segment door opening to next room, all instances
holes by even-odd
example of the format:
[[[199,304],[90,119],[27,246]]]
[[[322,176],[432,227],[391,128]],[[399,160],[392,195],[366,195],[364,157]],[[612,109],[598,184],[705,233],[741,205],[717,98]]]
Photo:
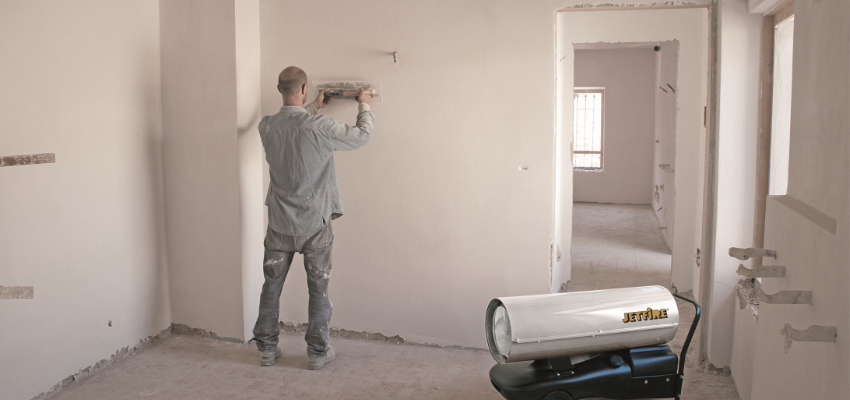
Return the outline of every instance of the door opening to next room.
[[[676,96],[675,91],[677,42],[655,43],[615,43],[575,44],[573,105],[573,186],[572,267],[571,280],[566,289],[572,291],[653,285],[671,286],[671,256],[673,189],[672,168],[675,145]]]

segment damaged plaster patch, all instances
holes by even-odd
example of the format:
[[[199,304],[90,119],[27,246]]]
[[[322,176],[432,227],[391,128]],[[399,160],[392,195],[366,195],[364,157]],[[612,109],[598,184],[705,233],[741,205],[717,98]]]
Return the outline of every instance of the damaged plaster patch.
[[[739,281],[736,287],[736,293],[739,300],[739,306],[742,311],[745,307],[749,307],[752,312],[755,319],[758,320],[759,308],[759,303],[758,294],[760,285],[758,283],[753,277],[749,279],[743,279]]]
[[[785,277],[786,267],[784,266],[771,266],[759,265],[752,269],[748,269],[742,264],[740,264],[736,272],[739,275],[745,276],[749,278],[762,277]]]
[[[30,165],[48,163],[55,163],[55,153],[42,153],[40,154],[20,155],[0,157],[0,167],[22,165]]]
[[[760,290],[759,293],[759,301],[769,304],[797,304],[812,305],[812,291],[789,291],[783,290],[771,295],[769,295]]]
[[[786,323],[780,333],[784,337],[785,349],[785,353],[787,354],[794,340],[795,341],[820,342],[836,342],[837,336],[837,327],[833,326],[824,326],[814,325],[805,330],[798,330],[793,328],[790,324]]]
[[[4,286],[0,285],[0,299],[33,299],[34,293],[34,287],[30,286]]]

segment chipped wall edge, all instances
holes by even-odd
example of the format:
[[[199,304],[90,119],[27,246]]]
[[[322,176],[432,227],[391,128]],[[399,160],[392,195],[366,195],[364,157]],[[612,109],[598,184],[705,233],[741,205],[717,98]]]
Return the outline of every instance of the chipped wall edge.
[[[578,4],[558,9],[557,12],[604,11],[634,10],[651,9],[662,9],[677,8],[681,9],[694,8],[708,8],[711,1],[650,1],[642,3],[608,3],[596,4],[588,3]]]
[[[139,343],[132,347],[128,346],[118,350],[108,359],[104,359],[91,366],[84,368],[62,380],[46,391],[32,398],[32,400],[43,400],[54,395],[63,389],[71,386],[89,377],[94,374],[103,370],[115,363],[137,353],[166,338],[170,337],[173,333],[173,325],[164,329],[156,335],[148,337],[139,341]]]
[[[406,340],[398,335],[393,336],[389,336],[379,333],[355,331],[332,327],[330,331],[330,336],[347,339],[375,341],[401,345],[421,346],[448,349],[453,349],[479,351],[487,351],[486,349],[474,347],[456,346],[446,346],[429,343],[419,343]],[[279,322],[280,331],[291,334],[296,333],[300,334],[306,332],[307,327],[307,323]]]

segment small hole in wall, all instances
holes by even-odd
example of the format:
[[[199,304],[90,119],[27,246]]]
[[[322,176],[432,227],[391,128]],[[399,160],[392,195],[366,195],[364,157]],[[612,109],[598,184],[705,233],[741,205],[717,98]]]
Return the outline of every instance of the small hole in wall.
[[[111,327],[112,327],[112,322],[110,319],[108,322],[108,326]]]

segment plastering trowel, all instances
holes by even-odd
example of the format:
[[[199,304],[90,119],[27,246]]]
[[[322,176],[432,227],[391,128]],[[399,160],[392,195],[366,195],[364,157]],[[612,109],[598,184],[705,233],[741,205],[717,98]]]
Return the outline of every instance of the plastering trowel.
[[[325,98],[324,102],[327,103],[330,98],[335,98],[354,99],[358,94],[361,88],[367,93],[371,93],[373,101],[380,99],[380,96],[376,87],[376,86],[364,81],[312,81],[317,91],[325,90]]]

